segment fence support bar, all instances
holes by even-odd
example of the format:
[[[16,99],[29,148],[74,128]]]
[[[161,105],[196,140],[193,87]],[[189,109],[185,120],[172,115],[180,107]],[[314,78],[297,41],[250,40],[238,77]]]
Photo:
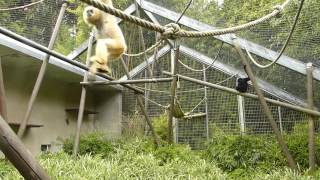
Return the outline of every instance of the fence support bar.
[[[153,83],[170,82],[174,79],[172,78],[153,78],[151,79],[143,79],[133,80],[111,81],[94,81],[84,82],[80,82],[81,85],[108,85],[125,84],[136,84]]]
[[[257,81],[250,65],[243,53],[237,38],[233,39],[235,47],[235,48],[240,56],[241,61],[245,68],[245,70],[250,79],[252,86],[254,90],[257,94],[259,100],[262,107],[262,110],[266,116],[269,121],[278,142],[282,151],[283,155],[285,156],[289,166],[292,170],[297,171],[298,171],[298,169],[296,163],[291,154],[279,130],[276,122],[268,105],[265,99],[263,94],[258,85]]]
[[[21,138],[23,136],[27,126],[27,124],[30,118],[34,103],[38,94],[39,90],[43,80],[47,67],[49,61],[50,55],[47,54],[44,59],[41,66],[36,82],[33,89],[32,94],[28,103],[27,111],[26,112],[23,118],[19,127],[18,134],[18,136]],[[63,20],[64,14],[68,3],[65,1],[62,5],[59,15],[50,40],[48,47],[49,50],[52,50],[58,34],[62,20]]]
[[[5,91],[3,76],[2,63],[2,58],[0,55],[0,114],[4,119],[4,120],[8,121],[7,108],[6,98]]]
[[[315,117],[313,116],[309,116],[308,125],[308,145],[309,163],[309,167],[310,171],[314,171],[315,169],[316,164],[315,151]],[[313,67],[312,63],[307,63],[306,71],[307,75],[307,96],[308,108],[312,109],[314,108],[313,95]]]
[[[240,96],[247,97],[253,99],[258,99],[258,96],[253,94],[247,93],[241,93],[234,89],[226,87],[220,85],[214,84],[196,79],[185,76],[179,74],[175,75],[177,76],[181,79],[192,82],[209,87],[216,89],[233,94],[238,95],[242,95]],[[277,100],[275,100],[268,98],[264,98],[267,102],[272,104],[284,107],[301,112],[306,113],[310,115],[314,115],[315,116],[320,117],[320,112],[306,108],[295,105],[290,104],[285,102],[281,102]],[[164,74],[171,76],[173,75],[169,72],[163,71],[163,75]]]
[[[170,144],[174,142],[173,129],[173,118],[175,99],[176,95],[177,83],[177,78],[175,77],[177,73],[177,67],[178,63],[177,62],[179,58],[179,45],[177,45],[177,41],[175,41],[173,46],[174,56],[172,59],[171,66],[172,73],[174,78],[173,79],[171,83],[171,93],[170,106],[170,110],[168,114],[168,143]]]
[[[81,89],[81,95],[80,99],[79,110],[77,120],[77,126],[74,143],[73,151],[73,155],[76,156],[78,153],[79,149],[80,135],[83,118],[85,105],[87,89],[86,89],[87,87],[86,86],[82,86]],[[90,36],[88,42],[88,47],[86,61],[86,65],[89,66],[92,49],[92,45],[93,43],[94,37],[93,33],[90,33]],[[87,82],[88,80],[88,72],[84,73],[83,82]]]

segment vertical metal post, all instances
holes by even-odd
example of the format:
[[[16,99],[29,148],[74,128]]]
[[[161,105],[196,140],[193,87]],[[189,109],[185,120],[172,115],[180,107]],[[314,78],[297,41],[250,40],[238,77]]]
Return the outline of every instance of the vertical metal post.
[[[240,125],[240,134],[243,135],[245,134],[245,115],[244,102],[244,98],[242,96],[238,95],[237,94],[238,108],[239,121]]]
[[[76,156],[78,153],[79,147],[80,135],[83,118],[84,111],[86,98],[86,90],[87,86],[83,85],[81,89],[81,94],[79,108],[77,122],[77,126],[74,143],[73,151],[73,155]],[[93,42],[94,36],[92,32],[91,31],[88,43],[88,47],[86,59],[86,66],[89,66],[90,62],[90,59],[92,51]],[[85,72],[83,79],[83,82],[87,82],[88,80],[88,72]]]
[[[3,76],[2,63],[2,58],[0,55],[0,112],[1,116],[5,119],[4,120],[8,121],[7,109],[6,98],[4,84]]]
[[[259,100],[262,107],[262,110],[266,116],[269,121],[274,132],[277,140],[281,148],[281,149],[287,160],[290,168],[295,171],[299,171],[296,164],[284,140],[279,130],[275,120],[273,117],[272,113],[266,101],[262,92],[259,88],[257,81],[249,63],[243,53],[238,41],[236,37],[234,37],[234,41],[235,47],[241,58],[242,63],[245,67],[246,72],[249,77],[251,82],[254,89],[257,94]]]
[[[179,45],[177,44],[177,40],[176,42],[175,40],[173,48],[174,54],[174,58],[170,58],[174,60],[173,61],[171,68],[173,76],[173,79],[171,85],[171,96],[170,109],[168,117],[168,143],[172,143],[173,141],[173,115],[175,100],[177,84],[177,76],[176,78],[177,70],[177,62],[179,58]]]
[[[44,59],[41,66],[36,82],[34,86],[30,100],[29,99],[27,110],[22,121],[21,120],[21,125],[19,126],[18,135],[21,138],[23,136],[32,111],[34,103],[38,94],[39,90],[43,80],[47,67],[50,56],[50,55],[47,54]],[[49,50],[52,50],[58,34],[63,17],[68,4],[65,0],[64,3],[62,5],[58,18],[51,37],[48,47]]]
[[[205,118],[206,124],[206,132],[207,140],[209,140],[209,121],[208,106],[208,101],[207,88],[208,87],[204,86],[204,90],[205,102],[205,109],[206,117],[205,115],[206,120]],[[203,81],[207,82],[206,69],[205,65],[203,65]]]
[[[177,137],[178,139],[177,132],[177,125],[178,121],[177,123],[178,120],[174,117],[172,117],[172,132],[173,142],[176,143],[177,143]],[[175,52],[171,47],[170,54],[170,65],[171,73],[175,72],[174,71],[175,65]]]
[[[308,127],[309,128],[308,133],[308,140],[309,158],[309,165],[310,171],[314,171],[315,169],[316,164],[315,153],[315,125],[314,125],[316,118],[313,116],[309,116]],[[313,95],[313,67],[312,63],[307,63],[306,71],[307,73],[307,96],[308,108],[312,109],[314,108]]]
[[[160,145],[160,141],[159,137],[155,131],[152,124],[151,119],[150,119],[148,114],[144,106],[143,101],[141,95],[142,94],[136,94],[136,98],[139,106],[144,116],[146,121],[149,126],[151,132],[157,147],[161,146]],[[121,62],[123,66],[128,80],[132,79],[131,78],[128,68],[123,59],[124,58],[120,58]]]
[[[281,106],[278,106],[278,111],[279,123],[281,135],[283,132],[283,128],[282,119]]]

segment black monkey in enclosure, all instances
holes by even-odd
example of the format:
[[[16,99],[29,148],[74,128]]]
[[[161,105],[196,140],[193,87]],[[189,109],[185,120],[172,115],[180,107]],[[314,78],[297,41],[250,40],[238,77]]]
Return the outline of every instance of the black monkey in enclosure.
[[[248,77],[244,78],[237,78],[236,83],[236,90],[242,93],[243,93],[247,92],[248,88],[249,84],[248,86],[248,81],[250,81],[250,78]],[[246,70],[246,66],[244,66],[245,73],[246,72],[247,72]]]

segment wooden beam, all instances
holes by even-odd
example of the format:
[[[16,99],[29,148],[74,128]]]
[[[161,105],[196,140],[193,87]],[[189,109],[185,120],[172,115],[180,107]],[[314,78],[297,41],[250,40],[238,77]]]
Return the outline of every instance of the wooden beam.
[[[241,48],[243,49],[247,48],[249,52],[264,58],[272,62],[278,55],[278,53],[274,51],[252,42],[241,38],[239,38],[239,43]],[[179,18],[180,14],[165,8],[144,0],[143,3],[143,9],[150,12],[173,21],[175,21]],[[283,55],[278,61],[277,64],[278,64],[292,70],[302,74],[306,75],[305,63],[295,59]],[[203,23],[189,17],[183,16],[179,22],[179,24],[183,25],[192,29],[200,31],[205,31],[217,29],[216,27]],[[215,36],[215,38],[231,45],[234,45],[232,38],[233,34],[224,34],[226,35]],[[316,68],[313,73],[315,79],[320,81],[320,69]],[[136,1],[140,4],[139,0]]]
[[[6,157],[15,167],[24,178],[25,179],[34,179],[49,180],[50,178],[46,172],[35,159],[30,152],[24,145],[14,132],[12,130],[3,118],[0,115],[0,148]]]
[[[182,74],[177,74],[177,76],[181,79],[188,81],[193,82],[197,84],[204,85],[204,86],[213,88],[226,92],[237,95],[242,95],[240,96],[247,97],[253,99],[258,99],[257,95],[252,94],[248,93],[241,93],[234,89],[227,87],[211,83],[207,82],[181,75]],[[285,102],[283,102],[276,100],[268,98],[265,98],[265,100],[269,103],[279,106],[285,107],[290,109],[304,113],[305,113],[319,117],[320,117],[320,112],[299,106],[290,104]],[[164,71],[162,73],[170,76],[172,76],[172,74],[168,72]]]
[[[283,154],[285,156],[289,166],[292,170],[297,171],[298,171],[298,168],[294,159],[290,152],[288,147],[283,138],[271,111],[271,110],[268,105],[263,94],[263,93],[259,87],[256,79],[250,64],[249,62],[242,51],[238,42],[237,38],[234,37],[234,41],[235,47],[240,57],[242,63],[248,76],[249,77],[252,84],[252,86],[257,95],[257,96],[262,108],[261,109],[263,113],[264,113],[268,120],[279,144]]]
[[[125,84],[138,84],[153,83],[170,82],[171,82],[173,78],[153,78],[151,79],[139,79],[133,80],[115,81],[94,81],[84,82],[80,82],[81,85],[108,85]]]
[[[180,49],[181,53],[187,56],[192,58],[197,61],[203,64],[210,65],[211,64],[213,69],[216,69],[227,74],[231,76],[236,74],[241,77],[245,77],[247,75],[242,71],[241,71],[223,63],[219,60],[217,61],[212,65],[212,63],[214,60],[211,58],[197,51],[182,45],[181,44]],[[302,100],[292,95],[285,91],[274,86],[269,83],[258,78],[257,79],[258,83],[261,88],[265,91],[274,96],[294,104],[298,104],[304,106],[307,104]]]

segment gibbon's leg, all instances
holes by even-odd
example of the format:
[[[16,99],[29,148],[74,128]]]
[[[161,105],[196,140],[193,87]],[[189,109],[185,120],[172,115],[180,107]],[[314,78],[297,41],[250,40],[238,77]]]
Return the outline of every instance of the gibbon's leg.
[[[99,39],[98,41],[97,39],[96,50],[95,56],[91,57],[90,62],[91,60],[90,72],[94,74],[98,71],[110,73],[111,75],[111,69],[108,67],[107,62],[108,64],[109,54],[107,48],[103,40]]]
[[[122,41],[118,39],[102,39],[104,40],[100,43],[103,43],[106,48],[107,46],[106,52],[107,50],[108,56],[108,60],[110,59],[114,59],[118,58],[124,53],[126,49],[126,45],[125,45],[124,41]]]

